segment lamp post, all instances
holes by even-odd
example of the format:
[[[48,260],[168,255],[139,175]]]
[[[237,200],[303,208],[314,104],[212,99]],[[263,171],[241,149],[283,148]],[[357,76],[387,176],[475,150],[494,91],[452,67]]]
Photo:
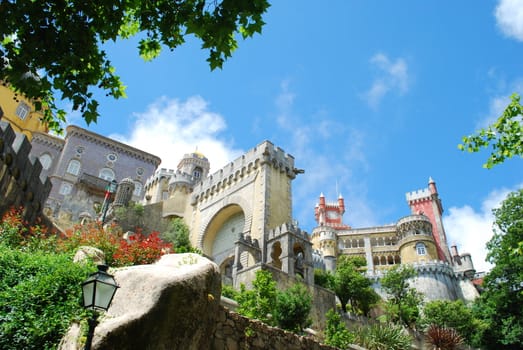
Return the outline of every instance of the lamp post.
[[[103,204],[102,209],[102,226],[105,222],[106,216],[109,206],[111,197],[116,191],[118,186],[117,182],[113,179],[107,186],[105,190],[105,195]]]
[[[82,284],[83,304],[84,308],[93,310],[92,316],[88,321],[89,329],[85,346],[85,350],[90,350],[95,328],[97,324],[98,310],[103,310],[107,311],[114,296],[117,288],[119,288],[113,276],[107,273],[108,265],[98,265],[98,271],[90,275]]]

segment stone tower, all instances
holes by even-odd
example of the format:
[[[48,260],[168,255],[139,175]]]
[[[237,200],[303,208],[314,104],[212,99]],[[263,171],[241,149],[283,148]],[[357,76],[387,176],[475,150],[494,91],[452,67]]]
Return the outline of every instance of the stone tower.
[[[428,188],[412,192],[406,193],[406,198],[412,213],[413,214],[418,214],[427,216],[432,224],[432,231],[435,241],[439,260],[451,263],[452,261],[448,246],[445,232],[442,220],[443,209],[441,201],[438,194],[435,181],[430,177],[429,179]]]
[[[345,205],[343,197],[339,195],[337,202],[330,203],[326,203],[323,193],[320,193],[319,201],[315,208],[315,219],[318,224],[317,228],[313,230],[311,238],[314,249],[318,251],[323,257],[325,265],[325,269],[328,271],[334,271],[336,267],[336,258],[338,254],[338,238],[337,231],[350,229],[350,226],[343,224],[343,215],[345,212]]]
[[[208,159],[201,153],[195,151],[195,152],[184,155],[177,168],[181,173],[189,174],[195,182],[206,178],[209,172],[210,168],[210,164]]]

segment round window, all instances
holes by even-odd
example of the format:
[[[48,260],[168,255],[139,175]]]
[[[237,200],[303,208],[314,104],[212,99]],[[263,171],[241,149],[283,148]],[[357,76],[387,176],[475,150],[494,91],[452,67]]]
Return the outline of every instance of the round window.
[[[109,153],[111,154],[108,154],[106,158],[108,158],[106,159],[112,162],[115,162],[117,159],[117,155],[113,153]]]

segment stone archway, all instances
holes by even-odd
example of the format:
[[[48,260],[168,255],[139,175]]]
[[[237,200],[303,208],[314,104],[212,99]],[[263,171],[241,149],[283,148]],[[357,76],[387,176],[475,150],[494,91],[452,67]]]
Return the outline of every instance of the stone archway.
[[[235,245],[234,244],[242,233],[243,233],[245,224],[245,215],[240,205],[233,204],[223,208],[215,214],[207,226],[204,233],[202,245],[202,250],[205,255],[209,257],[219,265],[227,258],[234,254]]]

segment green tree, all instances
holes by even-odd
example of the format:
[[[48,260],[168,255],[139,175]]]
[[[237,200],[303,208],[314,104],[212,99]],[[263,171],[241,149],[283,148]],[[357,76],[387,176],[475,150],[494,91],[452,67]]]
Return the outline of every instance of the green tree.
[[[331,308],[326,315],[327,323],[326,321],[325,336],[325,344],[342,349],[347,349],[350,344],[354,342],[355,338],[355,335],[348,331],[347,327],[342,320],[340,314]]]
[[[471,344],[475,333],[479,326],[473,315],[473,311],[460,300],[455,301],[445,300],[435,300],[427,303],[423,309],[423,313],[422,324],[429,326],[434,325],[443,328],[450,328],[454,329],[465,339],[467,343]]]
[[[523,188],[515,192],[511,192],[499,208],[493,210],[495,218],[494,227],[494,236],[487,244],[488,251],[487,260],[495,265],[484,279],[484,291],[475,304],[476,315],[485,325],[481,338],[482,348],[489,349],[523,349],[523,255],[519,254],[518,249],[523,239]]]
[[[308,317],[312,307],[312,298],[306,287],[301,283],[297,283],[284,291],[277,294],[277,302],[275,316],[278,327],[288,330],[301,332],[303,329],[311,324],[311,319]]]
[[[503,112],[501,116],[491,125],[486,128],[482,128],[474,135],[463,137],[462,142],[457,148],[471,152],[477,152],[481,149],[491,147],[491,153],[483,167],[491,169],[494,165],[502,163],[507,159],[516,156],[523,157],[523,108],[520,103],[520,96],[515,93],[511,96],[511,102]]]
[[[252,319],[257,319],[270,325],[275,325],[274,313],[277,300],[276,282],[274,281],[270,272],[265,270],[258,270],[252,283],[253,288],[249,290],[242,284],[236,301],[239,303],[238,313]]]
[[[314,282],[315,284],[324,288],[331,289],[331,291],[334,287],[333,288],[334,282],[334,275],[328,271],[324,271],[320,269],[314,269]]]
[[[194,252],[195,250],[192,246],[190,240],[190,232],[189,228],[181,218],[176,218],[171,221],[167,230],[161,233],[160,237],[165,241],[172,243],[176,252],[179,253],[190,252]]]
[[[347,304],[349,304],[355,312],[360,312],[367,316],[372,307],[379,301],[379,297],[372,287],[372,282],[363,273],[363,268],[366,264],[365,259],[360,257],[350,258],[342,255],[338,261],[333,281],[333,288],[340,301],[343,312],[347,312]]]
[[[59,92],[62,99],[71,101],[73,110],[79,110],[87,123],[96,122],[98,115],[98,103],[93,96],[93,90],[98,89],[115,98],[125,97],[125,88],[103,48],[103,43],[138,36],[139,40],[138,48],[140,56],[149,61],[158,56],[163,46],[172,50],[183,44],[189,35],[202,41],[202,48],[209,51],[208,61],[211,69],[219,68],[236,48],[238,35],[244,39],[261,32],[263,24],[262,16],[270,6],[267,0],[236,1],[232,0],[211,1],[201,0],[166,0],[144,1],[139,0],[121,1],[110,0],[99,2],[44,0],[1,1],[0,14],[2,21],[0,28],[0,78],[15,90],[38,102],[36,107],[45,111],[44,120],[52,129],[60,130],[60,122],[65,121],[65,111],[57,109],[53,91]]]
[[[385,292],[390,295],[386,303],[386,310],[389,318],[394,322],[399,322],[409,327],[413,327],[419,317],[419,310],[423,300],[422,295],[418,292],[414,288],[410,287],[409,280],[418,274],[412,267],[405,265],[397,265],[390,269],[381,280],[381,284]]]

